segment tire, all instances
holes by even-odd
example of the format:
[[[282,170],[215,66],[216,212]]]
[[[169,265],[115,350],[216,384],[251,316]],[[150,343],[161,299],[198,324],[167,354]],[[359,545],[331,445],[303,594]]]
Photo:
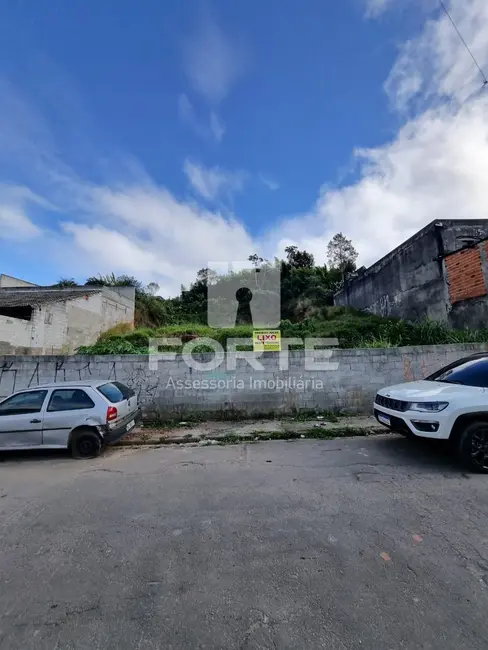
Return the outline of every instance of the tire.
[[[460,435],[458,445],[458,452],[463,463],[466,467],[475,472],[488,474],[488,422],[480,421],[476,421],[467,425]]]
[[[101,440],[99,435],[91,429],[87,428],[80,429],[73,434],[70,445],[72,456],[76,459],[89,459],[98,457],[100,455],[102,446]]]

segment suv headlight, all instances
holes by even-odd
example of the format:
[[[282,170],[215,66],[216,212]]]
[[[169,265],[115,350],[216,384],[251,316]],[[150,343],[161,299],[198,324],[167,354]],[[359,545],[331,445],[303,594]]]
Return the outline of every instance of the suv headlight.
[[[444,410],[450,404],[447,402],[415,402],[410,404],[410,410],[422,412],[439,412]]]

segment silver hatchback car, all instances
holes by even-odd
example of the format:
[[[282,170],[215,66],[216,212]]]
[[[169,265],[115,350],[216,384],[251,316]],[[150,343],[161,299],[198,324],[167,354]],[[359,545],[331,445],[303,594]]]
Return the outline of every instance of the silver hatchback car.
[[[92,458],[99,455],[103,446],[119,440],[123,435],[132,430],[141,419],[141,412],[137,397],[132,389],[117,381],[91,380],[42,385],[19,391],[0,401],[0,450],[41,449],[68,448],[75,458]]]

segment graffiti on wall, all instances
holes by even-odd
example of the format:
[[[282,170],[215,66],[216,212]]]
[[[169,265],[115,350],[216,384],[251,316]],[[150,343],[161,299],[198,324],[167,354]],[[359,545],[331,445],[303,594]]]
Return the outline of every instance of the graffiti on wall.
[[[133,367],[125,376],[122,381],[133,389],[138,397],[138,400],[142,403],[147,403],[153,401],[159,385],[159,376],[149,371],[146,365],[140,364]]]
[[[379,315],[386,317],[390,316],[392,310],[391,299],[388,294],[383,294],[379,299],[374,302],[369,306],[364,308],[363,311],[369,313]]]
[[[14,365],[14,361],[9,361],[7,362],[3,362],[0,366],[0,387],[3,385],[9,387],[9,392],[13,392],[16,390],[17,378],[17,369]]]
[[[402,356],[403,370],[403,377],[405,382],[423,379],[434,371],[438,366],[432,367],[432,363],[429,364],[424,356],[414,357],[403,354]]]
[[[0,362],[0,398],[5,397],[18,390],[50,383],[59,383],[73,381],[81,381],[91,379],[118,380],[132,388],[136,393],[141,404],[149,404],[155,400],[159,384],[159,378],[156,373],[149,371],[148,366],[141,363],[117,373],[117,362],[98,364],[94,361],[80,363],[62,360],[51,362],[35,361],[27,367],[17,364],[15,360]]]

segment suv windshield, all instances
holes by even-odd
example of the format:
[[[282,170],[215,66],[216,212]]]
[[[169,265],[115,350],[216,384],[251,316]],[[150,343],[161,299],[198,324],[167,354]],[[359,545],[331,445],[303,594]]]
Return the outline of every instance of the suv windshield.
[[[488,387],[488,357],[475,359],[466,361],[452,368],[440,371],[429,377],[429,380],[484,388]]]

